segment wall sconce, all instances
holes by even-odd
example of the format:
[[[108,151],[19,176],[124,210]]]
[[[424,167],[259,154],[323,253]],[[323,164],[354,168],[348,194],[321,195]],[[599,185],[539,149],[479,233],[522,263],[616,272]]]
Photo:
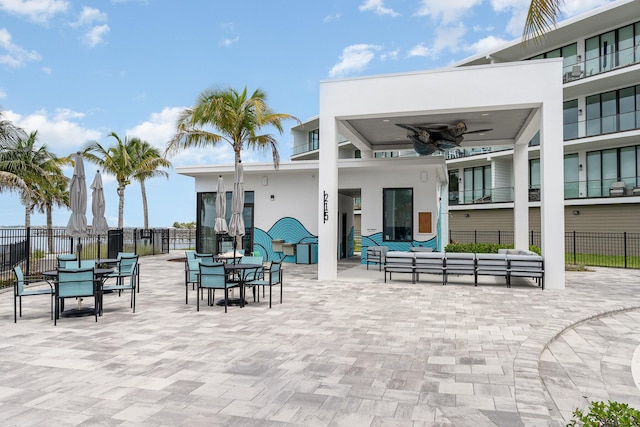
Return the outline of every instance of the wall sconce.
[[[580,211],[578,210],[573,210],[573,215],[579,215],[580,213]]]
[[[580,62],[582,58],[581,55],[577,55],[577,62]]]
[[[583,114],[583,110],[582,109],[578,109],[578,115],[582,116],[581,115]]]
[[[263,186],[267,186],[268,184],[268,178],[267,176],[263,176],[262,179],[262,184]]]
[[[270,195],[270,200],[273,201],[275,200],[275,195],[271,194],[273,195]]]
[[[581,164],[579,164],[579,171],[582,171],[583,169],[583,165]]]
[[[465,218],[469,218],[471,216],[467,213],[465,213],[464,216]]]

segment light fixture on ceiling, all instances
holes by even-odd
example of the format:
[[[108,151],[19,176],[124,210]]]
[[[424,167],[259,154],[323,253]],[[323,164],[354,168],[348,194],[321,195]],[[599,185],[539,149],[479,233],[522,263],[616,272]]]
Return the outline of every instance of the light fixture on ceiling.
[[[391,121],[388,119],[383,119],[383,123],[384,121],[385,123]]]
[[[491,114],[489,113],[482,113],[481,115],[484,117],[488,116]]]

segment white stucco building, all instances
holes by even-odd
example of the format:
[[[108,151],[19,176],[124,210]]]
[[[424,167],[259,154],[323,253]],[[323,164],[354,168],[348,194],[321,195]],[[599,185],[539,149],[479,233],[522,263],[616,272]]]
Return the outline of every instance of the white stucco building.
[[[276,172],[270,164],[244,164],[247,195],[244,216],[248,228],[244,246],[274,258],[272,240],[281,239],[288,243],[317,243],[319,280],[336,279],[338,258],[353,255],[353,197],[360,197],[362,228],[372,244],[385,244],[396,250],[406,250],[415,245],[425,245],[441,251],[446,246],[449,214],[448,178],[444,156],[412,156],[377,158],[376,152],[411,152],[413,144],[401,124],[441,123],[448,124],[464,122],[468,129],[491,129],[487,132],[465,134],[461,147],[509,145],[513,148],[515,238],[516,248],[528,248],[527,234],[529,230],[527,144],[538,132],[540,136],[540,151],[542,248],[549,288],[564,288],[564,240],[562,188],[551,184],[562,179],[562,125],[562,82],[555,78],[563,72],[561,59],[547,59],[520,63],[495,64],[483,66],[327,81],[320,84],[320,110],[316,135],[323,135],[315,160],[284,163]],[[229,188],[233,180],[233,165],[218,166],[178,167],[178,173],[194,177],[198,202],[198,251],[217,251],[213,229],[215,187],[218,176],[222,175]],[[345,139],[360,152],[359,158],[349,158],[349,149],[341,154],[340,147]],[[313,133],[296,126],[293,137],[305,134],[313,137]],[[296,261],[295,256],[289,254],[284,261]]]

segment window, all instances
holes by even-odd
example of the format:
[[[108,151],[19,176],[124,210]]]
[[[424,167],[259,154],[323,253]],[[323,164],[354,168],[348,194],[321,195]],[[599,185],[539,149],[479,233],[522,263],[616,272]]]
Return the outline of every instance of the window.
[[[540,189],[540,159],[529,159],[529,189]]]
[[[464,203],[478,203],[491,201],[491,165],[483,166],[464,169]]]
[[[578,198],[579,196],[579,170],[580,168],[578,154],[568,154],[564,156],[564,195],[565,199]]]
[[[459,204],[459,170],[455,169],[457,170],[452,170],[448,171],[449,177],[449,184],[448,188],[449,196],[449,205],[455,205]]]
[[[383,241],[413,241],[413,188],[391,188],[389,189],[383,189]]]
[[[628,190],[640,185],[640,145],[634,146],[587,152],[587,195],[590,197],[603,197],[609,195],[609,190],[613,182],[624,181]]]
[[[640,85],[638,85],[586,97],[586,135],[590,136],[602,134],[636,129],[640,127]],[[567,131],[567,110],[565,110],[565,136]],[[567,108],[568,101],[564,107]]]
[[[587,39],[585,45],[586,65],[585,69],[586,75],[590,75],[611,70],[615,68],[635,63],[640,61],[640,57],[638,49],[640,40],[640,22],[639,22]]]
[[[578,138],[578,99],[574,100],[563,102],[563,140],[569,140]]]
[[[309,132],[309,151],[315,150],[319,149],[319,129],[317,129]]]
[[[571,73],[573,66],[577,64],[577,42],[563,47],[555,49],[551,51],[536,56],[529,59],[557,58],[562,57],[563,59],[563,74],[567,73]]]
[[[226,235],[217,236],[214,229],[216,214],[215,202],[216,196],[216,192],[202,192],[197,194],[197,220],[196,251],[204,253],[217,253],[219,249],[218,241],[232,241],[232,238]],[[245,251],[253,251],[253,235],[254,191],[245,191],[245,203],[243,211],[243,217],[245,224],[245,233],[242,244]],[[225,219],[228,224],[231,217],[231,205],[232,191],[226,192],[226,215]]]

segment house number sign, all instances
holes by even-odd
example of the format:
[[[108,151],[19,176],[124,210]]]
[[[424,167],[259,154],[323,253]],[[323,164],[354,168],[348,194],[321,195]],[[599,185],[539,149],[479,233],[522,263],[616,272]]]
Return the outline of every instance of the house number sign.
[[[328,201],[328,195],[325,190],[323,193],[324,200],[323,204],[324,210],[323,224],[327,222],[329,218]]]

